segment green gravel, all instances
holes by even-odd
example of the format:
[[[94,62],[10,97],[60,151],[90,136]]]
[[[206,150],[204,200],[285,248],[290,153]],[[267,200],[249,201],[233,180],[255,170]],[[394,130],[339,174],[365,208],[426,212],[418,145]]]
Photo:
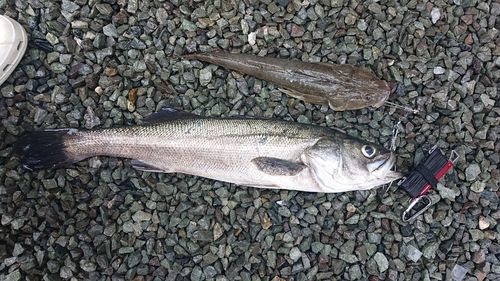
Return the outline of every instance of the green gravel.
[[[498,140],[500,135],[499,80],[500,76],[499,3],[472,0],[384,2],[314,1],[105,1],[0,1],[0,13],[15,19],[28,31],[30,41],[22,62],[0,88],[0,280],[278,280],[450,280],[458,273],[457,280],[498,280],[500,276],[499,206],[500,158]],[[410,197],[395,184],[366,191],[326,194],[249,188],[187,175],[136,172],[127,158],[95,157],[55,171],[30,172],[22,168],[12,148],[19,136],[28,131],[69,127],[93,128],[131,125],[165,105],[208,117],[240,115],[258,116],[338,128],[352,135],[389,146],[394,127],[399,122],[397,170],[407,173],[425,158],[428,150],[435,145],[448,156],[455,149],[461,157],[430,194],[433,204],[429,210],[407,225],[400,217]],[[366,68],[395,88],[389,100],[418,112],[414,113],[386,106],[341,112],[291,98],[278,90],[278,85],[200,61],[182,59],[179,55],[212,51],[235,52],[316,62],[347,63]],[[131,98],[131,91],[136,91],[136,99]]]

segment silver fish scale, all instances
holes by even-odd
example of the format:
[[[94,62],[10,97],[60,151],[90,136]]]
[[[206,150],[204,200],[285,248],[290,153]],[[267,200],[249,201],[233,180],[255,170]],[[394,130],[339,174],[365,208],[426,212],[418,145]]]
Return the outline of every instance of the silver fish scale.
[[[236,183],[242,185],[280,187],[280,185],[315,184],[308,173],[301,178],[272,176],[265,174],[251,161],[258,157],[266,157],[277,158],[294,162],[300,162],[300,157],[303,151],[315,144],[321,135],[329,134],[333,138],[337,133],[327,128],[274,120],[225,118],[226,119],[210,119],[200,118],[194,119],[178,120],[157,124],[90,131],[85,131],[69,135],[65,138],[66,153],[72,155],[73,159],[78,160],[97,155],[103,155],[136,159],[154,168],[155,171],[171,172],[181,172]]]

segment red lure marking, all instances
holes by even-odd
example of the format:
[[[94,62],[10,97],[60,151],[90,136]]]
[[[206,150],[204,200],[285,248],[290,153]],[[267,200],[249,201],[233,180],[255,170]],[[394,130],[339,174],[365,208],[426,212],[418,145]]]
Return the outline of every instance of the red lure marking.
[[[449,160],[445,166],[436,174],[435,178],[439,180],[453,165],[453,162]],[[426,194],[432,187],[432,185],[428,183],[420,193],[419,195],[413,198],[414,199],[421,196]]]

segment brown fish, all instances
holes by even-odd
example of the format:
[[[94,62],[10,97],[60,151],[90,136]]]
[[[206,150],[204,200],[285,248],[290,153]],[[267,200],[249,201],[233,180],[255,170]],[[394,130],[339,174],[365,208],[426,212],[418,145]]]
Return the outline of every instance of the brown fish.
[[[361,109],[370,106],[379,107],[385,103],[391,91],[389,84],[381,80],[368,70],[350,65],[338,65],[327,63],[317,63],[294,60],[233,53],[212,52],[186,55],[182,58],[199,60],[212,63],[269,81],[284,87],[283,92],[298,99],[315,104],[329,105],[332,109],[337,111]]]
[[[390,182],[401,177],[400,173],[391,170],[395,161],[395,154],[381,146],[352,137],[330,128],[270,119],[248,118],[206,118],[168,108],[166,108],[145,118],[143,125],[94,130],[62,129],[30,133],[20,138],[16,145],[16,150],[23,155],[22,166],[30,170],[56,169],[96,155],[132,158],[131,163],[137,170],[168,173],[180,172],[252,187],[288,189],[312,192],[337,192],[367,189]]]

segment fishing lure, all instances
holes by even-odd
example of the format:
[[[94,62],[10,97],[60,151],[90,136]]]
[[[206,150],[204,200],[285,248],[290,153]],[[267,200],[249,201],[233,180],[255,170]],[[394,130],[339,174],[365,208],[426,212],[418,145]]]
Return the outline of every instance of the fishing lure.
[[[436,145],[429,151],[429,155],[425,161],[416,166],[413,172],[409,176],[404,178],[399,182],[399,186],[411,196],[410,203],[407,209],[403,212],[402,217],[403,222],[408,222],[413,220],[427,210],[432,204],[432,200],[427,194],[431,188],[437,186],[439,179],[446,174],[446,173],[458,159],[459,155],[455,150],[452,150],[450,157],[447,159],[437,147]],[[419,203],[423,203],[423,207],[418,207]]]

